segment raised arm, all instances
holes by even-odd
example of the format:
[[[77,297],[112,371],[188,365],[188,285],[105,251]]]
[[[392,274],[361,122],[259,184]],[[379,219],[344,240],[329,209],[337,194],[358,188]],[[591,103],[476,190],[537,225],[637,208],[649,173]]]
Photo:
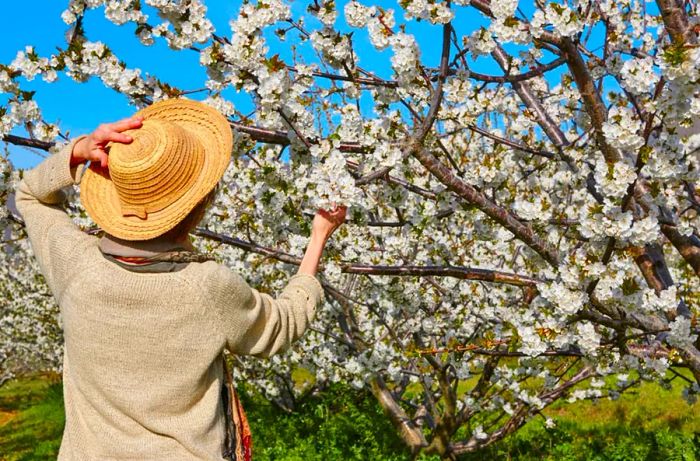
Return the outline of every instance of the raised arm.
[[[85,162],[89,160],[106,163],[107,154],[104,149],[108,141],[130,142],[117,130],[140,126],[141,122],[133,119],[129,122],[124,121],[102,126],[90,134],[74,138],[57,153],[48,157],[32,170],[26,171],[15,192],[15,205],[25,223],[25,227],[36,258],[49,286],[56,297],[60,299],[61,288],[72,275],[77,262],[82,254],[89,245],[95,244],[95,237],[87,235],[76,226],[61,206],[66,197],[62,189],[80,183]]]
[[[346,215],[347,207],[343,206],[336,206],[332,211],[322,210],[318,210],[312,223],[312,229],[310,241],[298,270],[298,274],[308,274],[312,276],[316,274],[322,253],[328,240],[336,229],[344,222]]]
[[[73,222],[61,206],[66,198],[63,188],[79,183],[82,175],[82,168],[71,166],[70,160],[73,146],[85,137],[79,137],[71,141],[57,153],[48,157],[33,169],[25,172],[15,191],[15,205],[24,222],[27,234],[36,258],[49,286],[56,297],[61,297],[58,287],[68,274],[68,270],[84,249],[94,238],[81,231]]]
[[[215,301],[221,317],[220,322],[222,326],[227,348],[235,354],[268,357],[286,349],[304,333],[315,314],[316,307],[324,298],[323,288],[315,276],[325,244],[335,230],[345,219],[346,207],[338,207],[330,212],[322,210],[316,215],[312,228],[312,236],[297,274],[291,277],[288,283],[276,299],[251,287],[240,275],[223,266],[217,266],[215,277],[217,297]]]

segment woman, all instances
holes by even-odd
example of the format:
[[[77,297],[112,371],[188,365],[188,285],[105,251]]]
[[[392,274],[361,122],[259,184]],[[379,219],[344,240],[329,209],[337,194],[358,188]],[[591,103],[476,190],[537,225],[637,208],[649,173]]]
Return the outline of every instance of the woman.
[[[194,101],[177,99],[159,102],[138,112],[134,117],[100,127],[91,134],[74,139],[61,150],[24,175],[16,193],[16,207],[24,219],[31,244],[47,282],[60,306],[65,339],[63,375],[66,422],[58,460],[221,460],[226,425],[221,397],[223,381],[221,356],[225,347],[233,353],[266,357],[283,350],[304,333],[324,292],[315,275],[326,241],[345,218],[344,206],[330,212],[320,210],[313,220],[311,238],[300,267],[276,299],[250,287],[240,275],[194,252],[187,234],[199,223],[231,156],[232,136],[227,120],[214,109]],[[80,231],[58,205],[65,199],[62,187],[81,183],[81,200],[91,218],[107,233],[100,239]]]

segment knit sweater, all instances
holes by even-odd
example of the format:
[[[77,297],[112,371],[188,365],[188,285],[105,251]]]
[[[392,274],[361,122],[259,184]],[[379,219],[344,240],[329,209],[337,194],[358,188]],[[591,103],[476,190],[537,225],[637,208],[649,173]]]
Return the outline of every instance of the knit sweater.
[[[225,426],[221,395],[223,381],[221,354],[225,348],[236,354],[268,357],[287,348],[304,333],[323,297],[323,289],[315,277],[305,274],[293,275],[277,298],[251,288],[241,275],[216,262],[190,263],[182,270],[163,273],[140,273],[130,271],[105,258],[98,248],[98,239],[81,231],[60,206],[66,196],[60,189],[80,182],[82,168],[70,167],[70,155],[77,138],[25,174],[16,191],[16,206],[23,218],[32,247],[46,281],[59,305],[65,340],[63,378],[66,421],[58,460],[221,460]]]

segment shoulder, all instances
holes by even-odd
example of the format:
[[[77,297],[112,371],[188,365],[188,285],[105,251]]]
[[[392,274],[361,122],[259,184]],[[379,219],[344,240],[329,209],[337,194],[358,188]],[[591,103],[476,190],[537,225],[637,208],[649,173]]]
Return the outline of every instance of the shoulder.
[[[198,273],[199,271],[205,279],[212,283],[223,282],[240,277],[237,273],[227,266],[215,261],[209,260],[196,264]]]
[[[236,294],[244,294],[249,290],[249,286],[240,274],[227,266],[213,261],[207,261],[202,263],[190,264],[194,266],[193,270],[196,274],[200,285],[214,297],[222,295],[230,296]]]

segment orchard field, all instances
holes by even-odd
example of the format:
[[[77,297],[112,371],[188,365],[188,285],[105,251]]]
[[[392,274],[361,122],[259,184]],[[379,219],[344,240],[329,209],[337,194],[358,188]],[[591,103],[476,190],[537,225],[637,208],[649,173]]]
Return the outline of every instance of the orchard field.
[[[244,384],[261,455],[273,459],[541,459],[695,459],[698,455],[698,399],[700,385],[700,6],[696,0],[375,0],[74,0],[50,1],[5,2],[0,47],[0,138],[6,150],[0,157],[0,382],[3,409],[0,453],[39,450],[49,459],[55,451],[61,424],[60,382],[31,373],[61,370],[63,351],[59,309],[34,260],[22,220],[13,204],[13,192],[23,173],[73,138],[163,99],[184,97],[206,102],[226,116],[234,136],[234,154],[214,203],[193,235],[194,244],[262,291],[277,294],[300,263],[315,210],[339,203],[349,206],[348,219],[328,244],[319,276],[326,294],[307,332],[288,350],[269,359],[234,357],[234,375]],[[101,232],[82,209],[78,186],[66,191],[65,210],[80,229],[99,237]]]

